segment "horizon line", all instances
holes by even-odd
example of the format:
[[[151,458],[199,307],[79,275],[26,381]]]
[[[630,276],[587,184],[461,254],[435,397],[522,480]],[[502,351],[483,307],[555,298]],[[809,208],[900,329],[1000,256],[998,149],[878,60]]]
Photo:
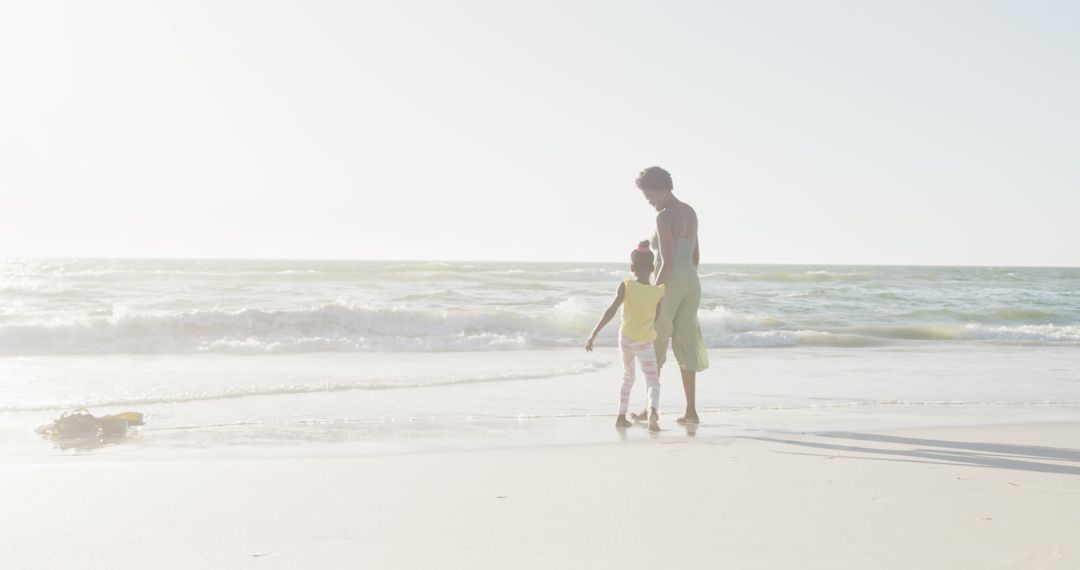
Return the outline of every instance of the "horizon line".
[[[264,261],[299,262],[350,262],[445,263],[505,263],[566,264],[610,264],[629,263],[629,260],[532,260],[510,259],[443,259],[421,258],[365,258],[275,257],[218,257],[172,256],[152,257],[132,255],[98,256],[78,256],[32,255],[14,256],[0,255],[0,260],[4,261],[29,259],[52,260],[74,260],[191,261],[234,261],[241,262]],[[727,262],[702,262],[701,265],[785,266],[814,266],[910,267],[1002,268],[1045,269],[1080,269],[1080,266],[1064,265],[965,264],[891,263],[754,262]]]

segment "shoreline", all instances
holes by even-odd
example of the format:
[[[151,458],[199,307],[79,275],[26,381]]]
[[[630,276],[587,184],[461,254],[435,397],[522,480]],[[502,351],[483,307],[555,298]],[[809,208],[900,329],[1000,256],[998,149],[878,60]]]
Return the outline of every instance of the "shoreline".
[[[29,434],[16,446],[9,446],[0,465],[57,465],[101,462],[124,463],[190,461],[305,460],[421,456],[448,453],[481,453],[487,451],[519,451],[644,444],[670,445],[721,440],[807,438],[853,433],[880,434],[903,432],[973,429],[1021,429],[1027,426],[1070,425],[1080,414],[1080,403],[1053,402],[1039,405],[1007,406],[992,404],[912,403],[874,403],[855,405],[751,409],[701,410],[703,423],[691,428],[675,424],[676,413],[661,414],[661,432],[648,432],[643,421],[624,429],[614,427],[615,412],[528,417],[467,418],[463,416],[458,426],[435,436],[422,435],[387,439],[333,441],[299,440],[293,443],[225,443],[207,446],[183,446],[177,438],[188,430],[214,427],[142,428],[130,434],[128,439],[92,447],[61,449],[57,443]],[[352,423],[405,430],[414,425],[423,432],[426,418],[369,418]],[[216,428],[226,431],[260,427],[259,421],[252,424],[224,424]],[[1006,407],[1011,410],[1007,418],[986,422],[990,415]],[[1018,416],[1019,411],[1030,411],[1030,417]],[[890,407],[904,412],[890,414]],[[777,427],[787,423],[801,427]],[[871,423],[864,416],[876,416]],[[796,416],[777,420],[776,416]],[[957,414],[958,409],[972,416]]]

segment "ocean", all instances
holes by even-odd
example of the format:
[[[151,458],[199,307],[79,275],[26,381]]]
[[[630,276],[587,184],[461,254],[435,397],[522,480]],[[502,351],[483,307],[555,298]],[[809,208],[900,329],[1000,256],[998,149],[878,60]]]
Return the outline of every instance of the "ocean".
[[[12,259],[0,261],[0,457],[9,460],[52,460],[78,454],[101,458],[317,453],[398,453],[500,446],[593,442],[648,436],[643,429],[619,433],[611,428],[621,373],[616,350],[617,321],[600,335],[600,351],[586,354],[581,345],[629,269],[627,263],[538,263],[238,260]],[[699,377],[700,428],[692,434],[674,425],[684,399],[673,365],[662,371],[661,438],[734,434],[749,430],[810,431],[1077,419],[1080,409],[1080,268],[722,265],[703,264],[699,269],[704,293],[700,318],[713,366]],[[127,440],[99,447],[63,449],[34,435],[34,428],[80,406],[96,414],[130,410],[146,413],[147,425]],[[633,396],[644,401],[643,381]]]

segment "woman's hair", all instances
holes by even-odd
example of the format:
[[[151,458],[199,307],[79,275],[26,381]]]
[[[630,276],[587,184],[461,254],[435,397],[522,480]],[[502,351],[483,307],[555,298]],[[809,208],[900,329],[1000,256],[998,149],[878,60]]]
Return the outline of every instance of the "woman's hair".
[[[651,166],[642,171],[636,180],[637,187],[642,190],[653,191],[662,191],[669,192],[673,190],[673,182],[670,173],[664,169],[658,166]]]
[[[636,266],[641,267],[652,267],[654,262],[654,254],[650,248],[650,240],[642,240],[636,249],[631,251],[631,263]]]

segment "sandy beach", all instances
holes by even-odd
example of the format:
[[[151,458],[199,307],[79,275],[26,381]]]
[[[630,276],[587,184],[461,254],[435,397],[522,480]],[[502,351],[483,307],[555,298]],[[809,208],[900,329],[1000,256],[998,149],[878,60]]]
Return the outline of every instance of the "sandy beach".
[[[70,461],[0,465],[0,557],[4,568],[158,568],[617,568],[629,565],[746,568],[1076,568],[1080,561],[1076,533],[1080,524],[1080,423],[1045,423],[1003,426],[932,428],[874,433],[780,434],[748,431],[745,437],[641,439],[612,444],[496,449],[383,456],[197,460],[104,460],[81,456]]]

